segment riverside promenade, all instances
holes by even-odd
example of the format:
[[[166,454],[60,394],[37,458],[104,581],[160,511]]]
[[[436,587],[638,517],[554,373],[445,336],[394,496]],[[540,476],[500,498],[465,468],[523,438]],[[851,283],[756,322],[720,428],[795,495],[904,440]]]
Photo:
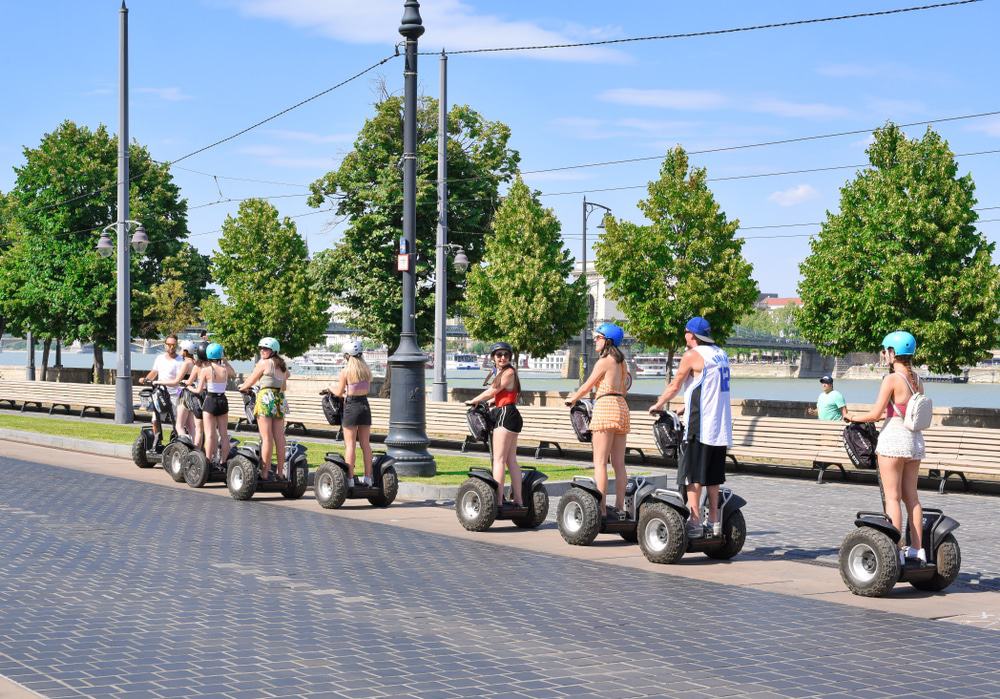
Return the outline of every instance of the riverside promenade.
[[[309,498],[294,502],[262,497],[246,503],[232,502],[223,486],[196,491],[172,482],[159,469],[139,470],[125,460],[0,441],[0,676],[0,696],[235,697],[716,697],[994,696],[1000,681],[1000,595],[997,590],[1000,553],[990,533],[1000,511],[996,497],[948,493],[941,501],[962,524],[963,578],[945,594],[918,593],[903,585],[889,599],[865,600],[848,595],[829,561],[858,508],[870,507],[878,492],[872,486],[813,483],[748,475],[735,476],[730,483],[749,499],[746,552],[727,564],[689,555],[680,566],[653,566],[633,546],[607,536],[588,549],[564,545],[552,523],[538,532],[499,527],[483,535],[462,531],[447,505],[403,501],[384,511],[352,504],[339,511],[323,511]]]

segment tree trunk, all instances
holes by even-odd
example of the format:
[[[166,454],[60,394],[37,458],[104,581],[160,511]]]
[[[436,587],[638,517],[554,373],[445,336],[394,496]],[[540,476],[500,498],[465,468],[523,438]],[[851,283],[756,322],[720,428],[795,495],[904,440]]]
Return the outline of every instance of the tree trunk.
[[[391,365],[387,361],[386,367],[385,378],[379,392],[379,398],[390,398],[391,394]]]
[[[48,376],[48,361],[52,340],[51,338],[46,338],[43,343],[41,377],[41,381],[46,381]]]
[[[62,367],[61,358],[61,339],[56,338],[56,345],[55,362],[54,367],[60,372]]]
[[[93,349],[94,362],[93,367],[94,375],[93,379],[94,383],[104,383],[104,363],[103,348],[96,343],[95,342]]]
[[[4,333],[6,324],[6,319],[4,316],[0,316],[0,338],[1,340]]]

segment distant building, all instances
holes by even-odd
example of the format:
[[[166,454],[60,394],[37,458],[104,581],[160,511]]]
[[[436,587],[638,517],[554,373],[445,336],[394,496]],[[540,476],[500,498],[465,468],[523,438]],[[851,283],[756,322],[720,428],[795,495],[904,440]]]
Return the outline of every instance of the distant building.
[[[625,315],[618,310],[616,303],[607,297],[607,285],[604,279],[595,269],[592,262],[588,262],[587,272],[588,288],[588,295],[592,309],[592,321],[595,326],[606,321],[613,322],[622,320]],[[582,269],[582,262],[575,263],[573,275],[574,280],[579,277]]]
[[[797,297],[779,297],[775,294],[761,294],[762,298],[757,302],[757,307],[771,311],[779,310],[788,306],[794,306],[801,307],[803,304],[801,298]]]

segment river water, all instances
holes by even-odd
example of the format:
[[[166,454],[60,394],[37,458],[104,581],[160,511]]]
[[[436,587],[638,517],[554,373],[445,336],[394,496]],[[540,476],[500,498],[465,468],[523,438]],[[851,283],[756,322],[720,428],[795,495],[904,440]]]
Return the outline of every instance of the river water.
[[[817,379],[758,378],[733,378],[731,382],[732,396],[736,398],[806,401],[815,401],[821,390]],[[925,391],[938,407],[971,407],[1000,408],[1000,384],[969,384],[927,383]],[[578,385],[575,380],[562,379],[551,373],[521,372],[522,387],[527,390],[566,391],[575,389]],[[849,403],[870,403],[876,396],[879,385],[875,380],[839,380],[835,381],[835,388],[842,392]],[[484,371],[449,371],[448,382],[450,387],[477,387],[482,385]],[[635,380],[632,393],[655,395],[664,389],[664,378],[644,378]],[[93,359],[91,353],[75,353],[63,352],[63,366],[77,368],[91,366]],[[0,366],[25,366],[27,359],[25,352],[2,351],[0,355]],[[132,353],[132,369],[148,370],[155,360],[156,354]],[[237,372],[250,372],[253,363],[236,361],[232,363]],[[113,369],[116,361],[115,353],[109,351],[104,354],[106,368]],[[433,379],[433,370],[427,370],[426,376],[428,387]],[[36,352],[36,372],[41,359],[41,352]]]

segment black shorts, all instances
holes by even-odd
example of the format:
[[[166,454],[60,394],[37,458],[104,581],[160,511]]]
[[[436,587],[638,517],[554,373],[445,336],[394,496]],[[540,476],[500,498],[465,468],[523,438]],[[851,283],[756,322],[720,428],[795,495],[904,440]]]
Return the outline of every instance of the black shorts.
[[[371,426],[372,422],[371,412],[369,402],[366,396],[349,396],[345,396],[342,421],[342,426],[351,428],[363,426]]]
[[[520,433],[523,427],[523,419],[515,405],[507,405],[499,408],[495,407],[491,409],[490,414],[492,420],[495,428],[502,428],[513,433]]]
[[[677,480],[678,486],[690,484],[713,485],[722,485],[725,481],[725,464],[727,447],[707,445],[695,440],[685,440],[679,451]]]
[[[203,413],[214,416],[223,416],[229,414],[229,407],[228,400],[225,394],[219,393],[206,393],[202,407]]]

